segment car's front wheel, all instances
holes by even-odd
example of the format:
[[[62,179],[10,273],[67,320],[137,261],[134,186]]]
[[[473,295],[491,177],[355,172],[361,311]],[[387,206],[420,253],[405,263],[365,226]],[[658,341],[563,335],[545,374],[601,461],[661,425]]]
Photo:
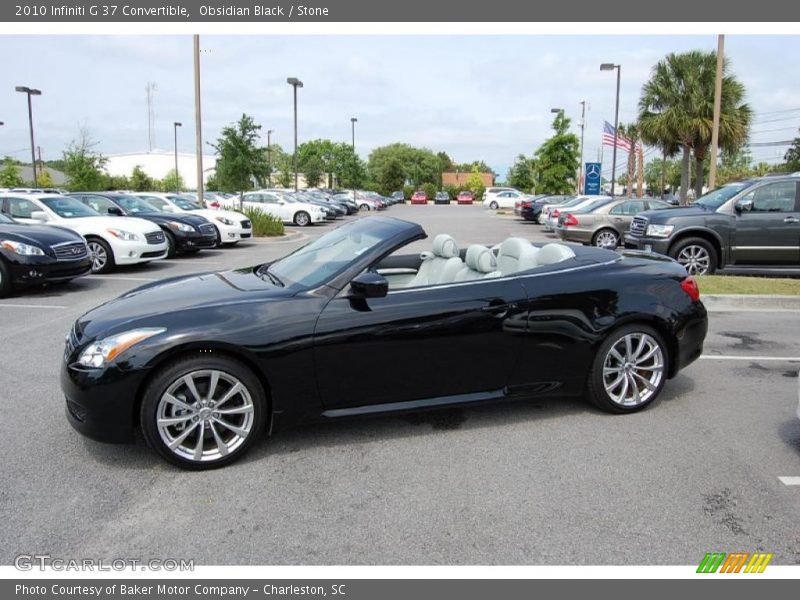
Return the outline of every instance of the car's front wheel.
[[[612,229],[603,229],[594,234],[592,241],[593,245],[597,247],[609,248],[614,249],[619,245],[619,236],[617,232]]]
[[[685,267],[689,275],[711,275],[716,271],[718,258],[716,250],[712,244],[703,238],[686,238],[676,243],[670,250],[669,255]]]
[[[4,298],[10,294],[13,288],[10,273],[10,268],[9,270],[1,258],[0,261],[0,298]]]
[[[95,274],[102,274],[110,272],[114,268],[115,262],[113,252],[109,244],[103,240],[98,238],[90,238],[87,242],[89,253],[92,259],[92,265],[91,272]]]
[[[492,201],[489,206],[491,210],[497,210],[498,208],[499,207],[497,202],[493,201]]]
[[[310,216],[306,211],[301,211],[296,213],[293,220],[296,225],[302,227],[308,226],[311,222]]]
[[[666,380],[668,354],[666,345],[661,335],[652,328],[643,324],[634,324],[617,329],[604,341],[595,357],[587,386],[588,398],[598,407],[608,412],[619,413],[629,413],[643,409],[654,401],[659,394]]]
[[[180,359],[166,366],[154,377],[145,390],[140,411],[140,420],[143,433],[148,445],[166,460],[183,468],[197,470],[221,467],[235,461],[247,451],[263,431],[266,417],[266,398],[261,385],[251,370],[238,361],[228,357],[200,355]]]
[[[370,211],[371,209],[371,208],[368,204],[364,203],[359,206],[359,211],[363,212],[366,211]]]

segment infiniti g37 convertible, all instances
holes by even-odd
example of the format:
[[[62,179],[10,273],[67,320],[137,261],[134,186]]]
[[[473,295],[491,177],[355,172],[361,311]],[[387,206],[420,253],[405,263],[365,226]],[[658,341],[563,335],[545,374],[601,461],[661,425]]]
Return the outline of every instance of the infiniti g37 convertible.
[[[61,381],[66,398],[68,420],[81,434],[110,443],[132,441],[134,428],[140,427],[148,444],[166,460],[189,469],[224,466],[244,454],[262,434],[301,423],[370,414],[400,412],[505,399],[584,395],[607,412],[630,413],[653,403],[668,379],[700,355],[708,321],[695,281],[671,258],[635,251],[621,255],[607,249],[550,243],[539,247],[522,238],[509,238],[492,249],[475,244],[461,251],[452,236],[436,235],[429,252],[403,253],[403,247],[427,236],[419,225],[393,218],[373,217],[343,225],[278,261],[242,269],[174,278],[142,286],[79,317],[67,337]]]

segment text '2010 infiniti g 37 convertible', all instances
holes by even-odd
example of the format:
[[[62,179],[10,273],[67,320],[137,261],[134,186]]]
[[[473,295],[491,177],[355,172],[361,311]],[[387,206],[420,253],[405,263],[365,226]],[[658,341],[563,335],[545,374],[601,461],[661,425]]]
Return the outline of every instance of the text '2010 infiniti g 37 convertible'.
[[[656,399],[668,379],[701,355],[708,320],[694,280],[673,260],[646,252],[624,252],[554,243],[538,247],[521,238],[509,238],[492,249],[475,244],[462,251],[450,235],[436,235],[430,252],[404,253],[402,247],[427,236],[419,225],[393,218],[373,217],[345,224],[275,262],[236,270],[179,277],[142,286],[81,316],[68,333],[61,378],[70,423],[84,435],[106,442],[132,442],[134,429],[140,427],[148,444],[165,459],[189,470],[225,466],[245,453],[262,434],[309,422],[371,414],[393,413],[506,399],[584,395],[607,412],[628,413],[643,409]],[[414,377],[398,365],[414,361]]]

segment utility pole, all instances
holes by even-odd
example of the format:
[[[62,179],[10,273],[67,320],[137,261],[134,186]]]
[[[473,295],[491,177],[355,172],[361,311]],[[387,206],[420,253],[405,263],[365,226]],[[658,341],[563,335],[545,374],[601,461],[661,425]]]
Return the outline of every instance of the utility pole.
[[[724,35],[720,34],[718,37],[718,43],[716,69],[715,90],[713,119],[711,149],[710,165],[708,186],[709,190],[714,190],[716,181],[717,160],[719,137],[719,126],[721,107],[722,83],[722,79],[724,63]]]
[[[355,123],[359,120],[356,118],[351,116],[352,136],[352,148],[354,160],[353,181],[353,201],[356,202],[356,187],[355,168],[356,164],[355,143]]]
[[[196,33],[193,37],[194,63],[194,85],[195,107],[196,145],[196,155],[197,197],[201,206],[205,206],[202,152],[202,129],[201,106],[200,58],[200,38]]]
[[[582,187],[584,159],[584,142],[585,120],[586,101],[585,99],[580,102],[582,107],[580,127],[581,128],[580,149],[580,154],[579,173],[577,185],[577,193],[582,194]]]
[[[148,82],[145,87],[147,103],[148,119],[148,148],[149,152],[152,152],[155,144],[154,117],[154,94],[157,88],[156,84],[153,82]]]
[[[270,129],[267,132],[268,143],[267,147],[268,157],[268,187],[271,188],[272,186],[272,169],[271,146],[271,134],[275,131]]]

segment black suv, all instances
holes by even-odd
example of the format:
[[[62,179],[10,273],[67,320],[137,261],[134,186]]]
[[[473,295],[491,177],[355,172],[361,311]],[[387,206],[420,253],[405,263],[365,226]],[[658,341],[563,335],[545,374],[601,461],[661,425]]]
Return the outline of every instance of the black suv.
[[[800,177],[795,175],[766,177],[725,185],[705,195],[689,206],[644,212],[634,218],[629,233],[624,236],[625,247],[652,251],[670,256],[686,267],[689,274],[713,274],[716,270],[731,266],[800,267]]]

